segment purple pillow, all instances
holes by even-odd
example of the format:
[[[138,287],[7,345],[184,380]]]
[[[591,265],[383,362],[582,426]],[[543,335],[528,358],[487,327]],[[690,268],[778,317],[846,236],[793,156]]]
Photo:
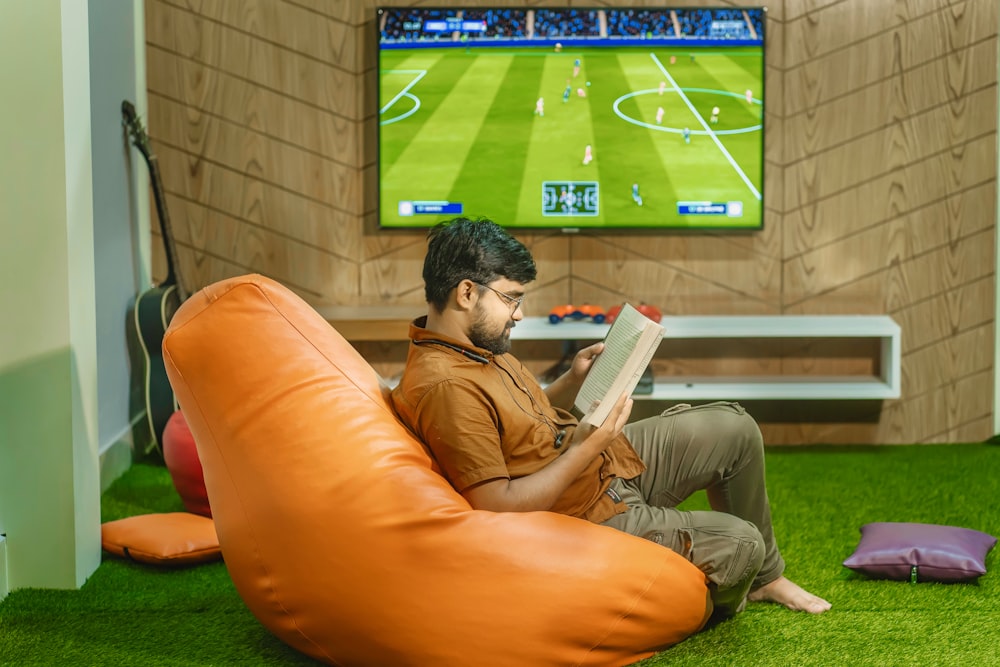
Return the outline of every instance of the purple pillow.
[[[843,564],[847,567],[874,578],[900,580],[953,582],[974,579],[986,573],[985,557],[997,542],[995,537],[980,531],[959,527],[932,524],[880,522],[864,524],[861,528],[861,539],[855,551]]]

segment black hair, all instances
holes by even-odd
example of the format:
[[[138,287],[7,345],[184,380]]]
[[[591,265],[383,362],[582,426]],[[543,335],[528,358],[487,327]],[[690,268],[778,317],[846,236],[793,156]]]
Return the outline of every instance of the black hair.
[[[423,267],[426,300],[439,312],[444,309],[451,291],[465,278],[484,285],[501,278],[525,284],[535,279],[537,272],[535,263],[529,250],[519,241],[506,232],[500,225],[485,217],[473,218],[458,217],[438,224],[428,232],[428,248]]]

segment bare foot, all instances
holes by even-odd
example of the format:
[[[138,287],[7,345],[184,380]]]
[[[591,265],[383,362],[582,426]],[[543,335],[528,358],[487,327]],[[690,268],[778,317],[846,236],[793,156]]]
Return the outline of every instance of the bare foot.
[[[823,613],[831,608],[831,604],[827,601],[806,591],[782,575],[777,579],[749,593],[748,600],[756,602],[757,601],[773,602],[782,605],[794,611],[803,611],[815,614]]]

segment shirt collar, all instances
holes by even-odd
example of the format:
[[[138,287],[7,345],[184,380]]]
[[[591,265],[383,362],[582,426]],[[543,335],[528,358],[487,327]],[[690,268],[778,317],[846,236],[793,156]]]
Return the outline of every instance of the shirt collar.
[[[469,351],[489,359],[493,358],[494,354],[488,350],[479,347],[473,346],[435,331],[428,330],[426,327],[427,315],[416,318],[409,326],[409,336],[412,341],[441,341]]]

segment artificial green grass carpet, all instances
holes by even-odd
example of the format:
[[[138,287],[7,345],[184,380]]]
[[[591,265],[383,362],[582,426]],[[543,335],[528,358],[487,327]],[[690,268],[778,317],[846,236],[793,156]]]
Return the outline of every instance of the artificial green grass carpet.
[[[1000,476],[1000,447],[993,445],[936,445],[930,446],[770,448],[767,453],[768,485],[777,536],[787,564],[788,577],[831,602],[834,609],[817,617],[762,603],[750,604],[744,613],[643,662],[640,667],[727,665],[754,666],[841,665],[1000,665],[1000,575],[996,548],[987,559],[988,573],[972,584],[910,583],[868,580],[840,565],[858,543],[860,525],[875,521],[905,521],[957,525],[1000,535],[1000,504],[996,499]],[[178,665],[312,665],[316,663],[285,646],[259,625],[240,600],[221,562],[170,571],[107,557],[80,591],[16,590],[0,606],[0,665]],[[184,511],[164,468],[138,463],[110,488],[101,502],[104,521],[147,512]],[[684,503],[687,509],[708,508],[703,493]],[[470,655],[468,665],[483,664],[483,659]]]

